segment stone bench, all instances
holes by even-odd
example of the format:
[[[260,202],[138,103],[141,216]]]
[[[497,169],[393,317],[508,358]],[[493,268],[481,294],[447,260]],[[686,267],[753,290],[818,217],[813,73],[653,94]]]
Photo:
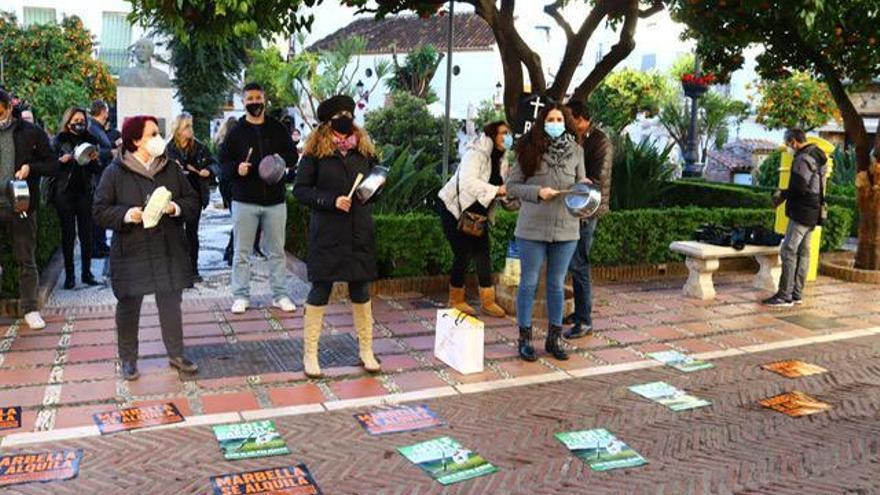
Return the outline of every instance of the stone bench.
[[[687,296],[702,300],[713,300],[716,294],[713,282],[713,273],[719,268],[719,259],[726,258],[754,257],[758,263],[760,268],[754,279],[753,286],[764,291],[773,292],[777,291],[781,270],[781,265],[778,246],[761,246],[747,245],[741,250],[694,241],[676,241],[669,246],[671,251],[685,255],[689,276],[682,292]]]

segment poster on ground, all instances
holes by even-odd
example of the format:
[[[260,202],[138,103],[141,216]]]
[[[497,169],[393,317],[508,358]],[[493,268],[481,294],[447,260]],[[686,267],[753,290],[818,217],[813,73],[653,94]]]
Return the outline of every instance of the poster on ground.
[[[556,438],[566,446],[573,454],[584,462],[594,471],[605,471],[614,469],[636,467],[649,463],[645,459],[626,444],[605,429],[596,429],[555,433]]]
[[[166,403],[147,406],[141,406],[93,414],[93,420],[98,427],[101,435],[153,426],[182,422],[185,419],[173,403]]]
[[[425,405],[408,405],[366,413],[356,414],[355,418],[370,435],[381,435],[426,429],[445,425],[445,422],[439,419],[436,414]]]
[[[762,368],[776,373],[789,378],[795,378],[825,373],[828,371],[817,365],[812,364],[799,360],[785,360],[762,365]]]
[[[210,477],[214,495],[238,495],[242,494],[261,495],[322,495],[321,491],[310,472],[305,464],[300,464],[293,466],[287,466],[243,472],[226,474]]]
[[[664,382],[653,382],[629,387],[631,391],[646,398],[659,403],[669,408],[674,411],[683,411],[707,406],[711,405],[711,402],[688,394],[684,391]]]
[[[277,430],[273,420],[260,421],[213,426],[213,430],[224,456],[225,460],[234,460],[265,457],[280,455],[285,455],[290,453],[283,438]]]
[[[766,407],[793,417],[799,417],[819,413],[830,409],[831,405],[813,398],[799,391],[794,391],[768,398],[760,401],[760,404]]]
[[[665,351],[650,353],[646,354],[649,358],[660,362],[683,372],[692,372],[706,369],[713,368],[714,364],[694,358],[673,350],[671,351]]]
[[[446,485],[497,472],[497,468],[472,451],[464,448],[456,441],[449,437],[441,437],[406,447],[397,448],[399,452],[411,462],[417,465],[442,485]]]
[[[66,449],[37,453],[25,453],[4,455],[0,456],[0,488],[12,485],[36,482],[46,482],[73,479],[78,475],[80,465],[83,454],[83,449]]]
[[[21,427],[22,423],[22,408],[19,406],[15,406],[11,407],[0,407],[0,430],[16,429]]]

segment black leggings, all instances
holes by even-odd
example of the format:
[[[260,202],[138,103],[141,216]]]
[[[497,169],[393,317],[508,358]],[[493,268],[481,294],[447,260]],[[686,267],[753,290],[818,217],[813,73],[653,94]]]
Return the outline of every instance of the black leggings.
[[[91,264],[93,241],[92,198],[88,193],[72,194],[61,193],[56,197],[55,206],[59,216],[62,234],[62,250],[66,275],[69,279],[75,276],[74,249],[77,237],[79,238],[81,254],[81,271],[83,276],[91,276]]]
[[[490,254],[490,245],[489,230],[480,238],[461,233],[458,229],[458,222],[455,218],[446,208],[441,206],[441,216],[444,232],[451,246],[454,256],[450,281],[451,286],[459,288],[464,287],[465,281],[465,274],[472,258],[475,263],[480,287],[493,287],[492,276],[492,264]]]
[[[329,301],[333,286],[333,282],[312,282],[312,287],[307,298],[307,304],[314,306],[325,306]],[[361,304],[369,302],[370,298],[369,282],[348,282],[349,295],[352,303]]]

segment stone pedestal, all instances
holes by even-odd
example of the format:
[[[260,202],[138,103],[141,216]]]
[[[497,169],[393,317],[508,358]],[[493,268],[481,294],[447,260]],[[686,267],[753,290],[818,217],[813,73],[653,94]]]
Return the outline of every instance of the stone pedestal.
[[[163,137],[169,138],[170,129],[174,116],[173,112],[174,88],[152,88],[119,86],[117,90],[117,120],[120,131],[126,117],[140,115],[150,115],[156,117],[159,122],[159,130]]]
[[[516,302],[518,291],[518,285],[510,283],[513,281],[501,276],[499,282],[496,286],[496,301],[505,311],[509,315],[516,316]],[[542,320],[547,318],[546,297],[546,267],[542,268],[533,308],[533,320]],[[563,317],[574,312],[574,301],[573,290],[567,285],[564,290],[564,294]]]
[[[782,269],[779,254],[770,254],[772,255],[754,256],[759,264],[759,271],[756,275],[752,285],[756,288],[768,292],[777,292]]]

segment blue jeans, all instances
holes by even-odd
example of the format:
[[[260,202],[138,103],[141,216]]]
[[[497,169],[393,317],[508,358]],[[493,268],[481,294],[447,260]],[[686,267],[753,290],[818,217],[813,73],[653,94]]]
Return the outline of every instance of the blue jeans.
[[[268,263],[270,282],[273,299],[288,296],[287,274],[284,249],[287,208],[285,203],[268,206],[232,201],[233,236],[235,242],[231,283],[234,297],[247,299],[250,295],[250,280],[251,258],[253,251],[254,240],[258,226],[262,228],[262,247]]]
[[[550,326],[561,326],[563,317],[564,293],[564,280],[578,241],[550,242],[534,241],[517,238],[517,244],[520,253],[521,275],[517,298],[517,319],[519,327],[531,327],[533,306],[541,269],[545,259],[547,263],[546,287],[547,311]]]
[[[575,314],[575,321],[583,325],[592,326],[592,320],[591,316],[592,310],[591,276],[590,252],[598,219],[594,217],[586,221],[582,221],[580,227],[580,238],[570,263],[569,270],[571,274],[574,294]]]

